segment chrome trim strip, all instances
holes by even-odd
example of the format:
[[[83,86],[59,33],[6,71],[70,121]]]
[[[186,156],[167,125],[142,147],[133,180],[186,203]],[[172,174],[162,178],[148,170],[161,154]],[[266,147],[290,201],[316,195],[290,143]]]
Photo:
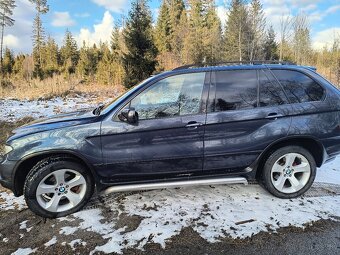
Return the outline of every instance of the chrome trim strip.
[[[102,192],[106,195],[111,193],[120,192],[134,191],[147,190],[151,190],[169,188],[173,188],[193,186],[209,185],[232,184],[242,184],[247,185],[249,181],[242,177],[235,177],[229,178],[225,177],[223,178],[214,178],[202,180],[193,180],[177,181],[161,182],[153,183],[139,184],[123,185],[119,185],[110,187]]]

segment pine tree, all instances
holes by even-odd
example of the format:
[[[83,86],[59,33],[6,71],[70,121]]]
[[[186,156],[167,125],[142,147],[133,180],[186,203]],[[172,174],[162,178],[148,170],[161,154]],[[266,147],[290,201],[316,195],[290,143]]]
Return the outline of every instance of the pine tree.
[[[275,39],[276,37],[275,31],[274,30],[272,26],[270,26],[269,30],[268,28],[266,39],[264,45],[264,54],[265,60],[279,60],[278,50],[278,46]]]
[[[170,47],[176,62],[182,65],[182,54],[184,41],[187,34],[188,27],[187,26],[187,13],[185,9],[185,5],[183,0],[168,0],[170,21]]]
[[[41,15],[45,14],[49,11],[49,7],[47,4],[47,0],[28,0],[32,3],[35,4],[35,8],[37,12],[35,18],[34,17],[33,30],[33,45],[34,67],[35,65],[34,71],[34,75],[41,78],[42,80],[44,73],[43,75],[42,66],[42,49],[44,45],[45,41],[45,34],[42,22]]]
[[[221,61],[222,39],[222,27],[221,22],[218,16],[214,0],[209,0],[205,2],[204,10],[205,22],[203,30],[203,41],[205,56],[205,61],[208,63],[215,63]]]
[[[86,44],[84,40],[83,45],[80,49],[79,56],[79,60],[77,66],[77,73],[84,79],[89,75],[91,67],[91,59],[89,55],[90,54],[89,51],[88,46],[87,48]]]
[[[167,0],[163,0],[162,4],[161,4],[158,18],[155,31],[155,43],[157,47],[159,52],[162,53],[171,51],[171,38],[170,31],[171,33],[170,22],[169,9],[168,2]]]
[[[119,60],[121,56],[122,50],[121,51],[121,46],[120,37],[121,39],[119,28],[118,26],[115,26],[112,31],[110,45],[113,56],[116,59],[114,60]]]
[[[12,18],[11,17],[13,14],[13,10],[16,6],[15,4],[15,0],[1,0],[0,3],[0,24],[1,30],[0,49],[0,72],[2,72],[3,66],[3,45],[4,33],[5,27],[9,26],[13,26],[15,20]]]
[[[184,45],[184,49],[183,49],[186,62],[201,64],[204,62],[212,63],[210,62],[216,62],[220,59],[221,55],[221,43],[222,39],[221,34],[221,23],[216,11],[215,2],[214,0],[190,0],[189,3],[190,12],[188,24],[189,28],[188,35],[185,39]]]
[[[90,78],[92,81],[97,71],[97,67],[102,57],[102,53],[100,49],[97,48],[96,44],[95,44],[91,47],[87,47],[85,42],[83,42],[83,46],[80,50],[79,56],[79,60],[77,60],[78,65],[77,66],[77,73],[84,79]]]
[[[266,20],[264,16],[263,6],[259,0],[252,0],[250,5],[248,17],[249,26],[249,30],[247,38],[248,46],[248,56],[249,60],[260,60],[264,58],[263,49],[266,34],[265,32],[266,24]]]
[[[135,0],[132,4],[132,8],[129,15],[123,35],[127,50],[123,57],[123,65],[125,72],[125,76],[124,83],[125,87],[129,88],[148,77],[155,71],[157,62],[156,58],[157,54],[157,49],[154,44],[152,36],[152,20],[151,13],[146,0]]]
[[[4,54],[3,61],[3,74],[11,75],[13,71],[13,67],[15,62],[14,57],[14,55],[9,48],[6,47]]]
[[[248,15],[246,5],[244,0],[232,0],[229,8],[228,15],[228,19],[226,25],[224,37],[225,37],[225,54],[227,59],[233,61],[237,60],[241,61],[247,58],[247,42],[246,40],[249,29],[248,20]]]
[[[54,39],[49,36],[47,40],[46,44],[44,47],[44,52],[43,54],[45,57],[43,61],[44,63],[44,73],[48,75],[49,76],[54,76],[52,75],[59,72],[59,67],[60,59],[58,46],[55,41]]]
[[[63,46],[61,47],[60,52],[61,62],[63,67],[64,73],[65,71],[67,75],[71,74],[75,72],[79,57],[77,44],[70,31],[66,30],[64,38]]]

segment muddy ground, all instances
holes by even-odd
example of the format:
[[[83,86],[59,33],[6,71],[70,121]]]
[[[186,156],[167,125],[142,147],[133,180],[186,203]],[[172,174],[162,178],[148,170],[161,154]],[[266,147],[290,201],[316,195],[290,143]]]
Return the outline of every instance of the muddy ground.
[[[279,228],[277,232],[271,231],[268,225],[269,232],[261,232],[245,239],[232,238],[226,233],[225,237],[213,243],[209,242],[191,227],[185,227],[176,235],[167,240],[164,248],[151,240],[159,233],[146,233],[140,241],[147,241],[142,250],[132,248],[121,250],[125,254],[171,254],[175,255],[180,254],[284,254],[340,254],[340,219],[332,216],[332,220],[323,220],[320,216],[320,220],[312,222],[303,228],[299,228],[291,226]],[[70,216],[62,220],[56,219],[44,219],[35,215],[25,206],[19,208],[16,203],[12,209],[0,209],[0,253],[5,255],[14,253],[25,254],[34,251],[34,254],[88,254],[93,251],[99,246],[105,245],[108,241],[108,237],[97,232],[81,229],[71,234],[65,234],[66,228],[78,227],[83,223],[79,218]],[[94,199],[90,205],[100,209],[103,219],[101,223],[114,222],[114,229],[124,229],[124,233],[132,232],[139,227],[144,218],[138,215],[125,214],[123,208],[119,208],[125,197],[120,198],[115,200],[121,213],[116,210],[112,210],[112,206],[107,206],[98,199]],[[12,129],[28,122],[29,118],[16,123],[0,122],[0,144],[3,144]],[[157,206],[147,206],[142,210],[153,212],[158,210]],[[320,195],[320,188],[311,191],[311,195]],[[339,193],[327,190],[324,195],[339,195]],[[0,186],[0,193],[4,192],[11,193]],[[102,254],[97,250],[94,254]],[[3,202],[0,197],[0,206]],[[287,211],[287,217],[291,217]],[[340,203],[338,206],[340,211]]]
[[[262,232],[244,240],[229,238],[221,238],[217,243],[209,243],[190,227],[183,228],[179,235],[177,235],[168,240],[165,249],[162,249],[159,244],[149,243],[144,247],[144,251],[135,249],[128,249],[123,251],[124,254],[171,254],[175,255],[180,254],[286,254],[340,254],[340,223],[338,217],[333,220],[322,220],[310,223],[305,229],[293,227],[287,227],[279,229],[276,233],[270,232]],[[0,232],[2,236],[6,236],[6,239],[0,238],[0,253],[5,255],[17,251],[19,247],[23,249],[27,248],[34,247],[35,254],[88,254],[95,249],[96,246],[105,244],[105,241],[101,235],[87,230],[79,230],[74,234],[66,236],[60,234],[60,230],[66,226],[78,226],[80,222],[76,218],[74,221],[53,219],[44,219],[35,215],[26,208],[19,210],[16,209],[10,210],[0,210]],[[126,226],[125,232],[131,231],[137,228],[142,219],[138,216],[129,216],[125,214],[121,214],[118,218],[117,227],[121,227]],[[117,217],[117,212],[108,210],[106,207],[102,207],[102,212],[105,219],[113,219]],[[58,241],[50,246],[45,245],[54,238]],[[23,222],[27,221],[27,225],[23,227]],[[79,244],[75,241],[80,239]],[[97,252],[94,254],[101,254],[101,252]],[[4,192],[3,187],[0,192]]]

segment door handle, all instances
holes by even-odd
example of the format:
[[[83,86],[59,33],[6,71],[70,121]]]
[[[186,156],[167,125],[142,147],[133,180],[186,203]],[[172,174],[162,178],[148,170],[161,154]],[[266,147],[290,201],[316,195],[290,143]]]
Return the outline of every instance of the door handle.
[[[272,119],[276,120],[277,118],[284,117],[284,115],[276,113],[269,113],[266,118],[267,119]]]
[[[192,121],[188,123],[185,127],[189,129],[196,129],[201,126],[203,126],[203,123],[195,122],[196,121]]]

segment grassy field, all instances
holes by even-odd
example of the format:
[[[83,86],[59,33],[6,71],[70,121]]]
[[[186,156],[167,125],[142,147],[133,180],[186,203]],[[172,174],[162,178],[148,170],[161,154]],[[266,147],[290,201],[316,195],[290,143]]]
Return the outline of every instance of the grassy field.
[[[94,82],[85,81],[74,77],[70,78],[66,78],[60,75],[54,77],[41,80],[36,79],[27,81],[14,79],[9,82],[4,86],[0,86],[0,98],[14,98],[20,100],[27,99],[31,100],[38,99],[48,99],[59,96],[62,97],[68,96],[70,94],[95,94],[110,93],[114,91],[115,94],[121,94],[125,90],[123,86],[119,86],[107,85]]]

